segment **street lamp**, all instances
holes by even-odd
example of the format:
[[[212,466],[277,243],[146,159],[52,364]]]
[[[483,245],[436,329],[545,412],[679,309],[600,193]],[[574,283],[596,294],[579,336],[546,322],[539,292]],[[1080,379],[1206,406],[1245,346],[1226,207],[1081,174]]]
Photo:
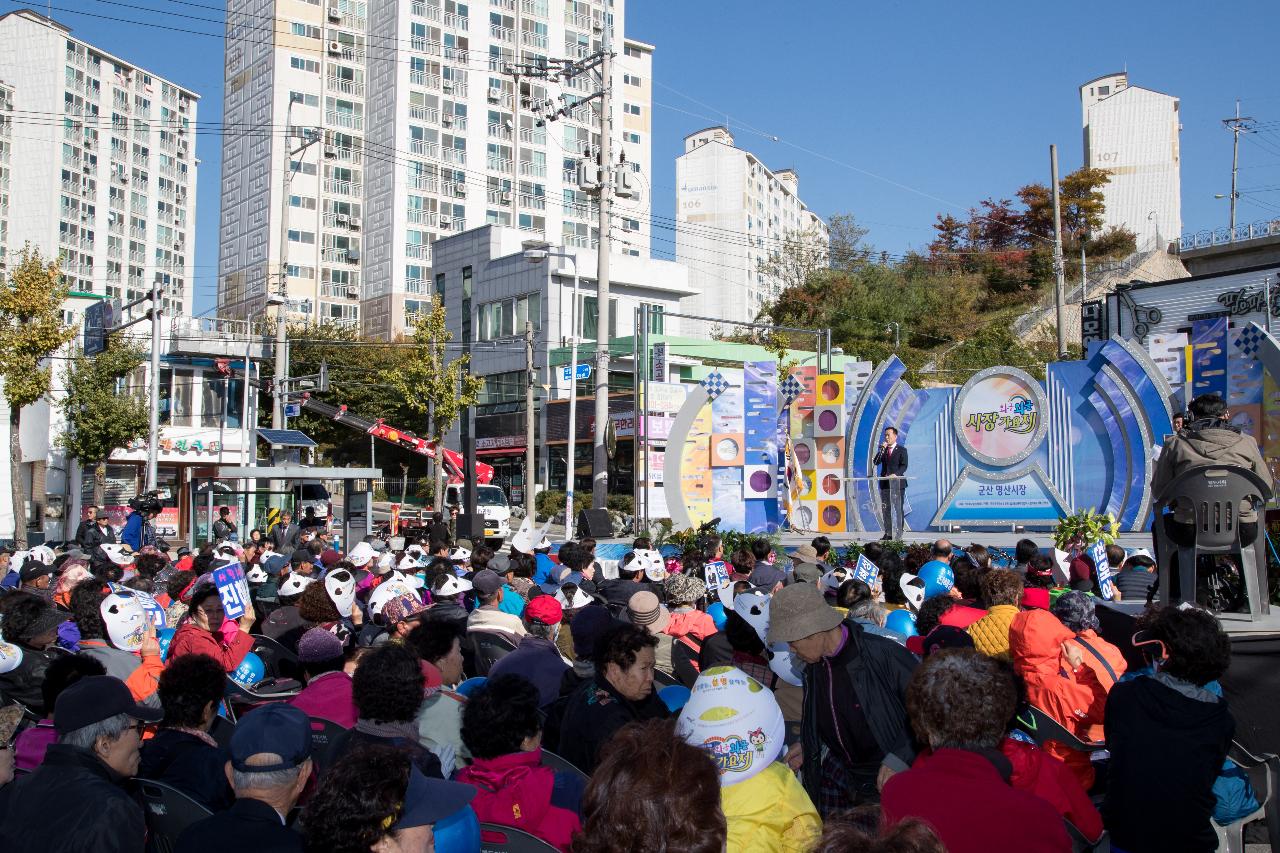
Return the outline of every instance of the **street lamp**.
[[[576,468],[576,425],[578,336],[577,314],[579,277],[576,256],[563,250],[553,251],[549,242],[530,240],[522,243],[524,257],[531,264],[540,264],[550,257],[564,258],[572,262],[573,266],[570,324],[571,353],[570,360],[570,388],[568,421],[565,519],[566,537],[572,539],[573,529],[574,492]],[[533,449],[531,445],[526,451],[526,501],[532,506]],[[563,331],[563,322],[560,326]]]

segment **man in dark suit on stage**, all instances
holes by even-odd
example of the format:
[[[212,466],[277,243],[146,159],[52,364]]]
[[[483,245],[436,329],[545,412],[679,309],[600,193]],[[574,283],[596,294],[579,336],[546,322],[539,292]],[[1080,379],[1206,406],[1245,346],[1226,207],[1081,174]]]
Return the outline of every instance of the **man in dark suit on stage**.
[[[905,483],[898,480],[887,480],[883,479],[879,481],[881,504],[884,522],[882,540],[899,539],[902,534],[904,521],[903,514],[903,491]],[[908,466],[908,452],[906,447],[898,444],[898,430],[893,427],[886,427],[883,434],[884,439],[873,461],[879,468],[879,477],[905,478]]]

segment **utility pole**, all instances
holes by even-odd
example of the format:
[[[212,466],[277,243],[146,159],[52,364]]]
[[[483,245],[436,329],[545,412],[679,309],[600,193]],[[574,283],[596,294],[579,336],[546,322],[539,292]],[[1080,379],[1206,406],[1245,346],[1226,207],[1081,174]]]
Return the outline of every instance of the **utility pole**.
[[[602,509],[606,506],[608,486],[608,451],[605,437],[610,422],[608,393],[610,353],[609,313],[610,309],[610,262],[611,197],[615,187],[613,178],[611,102],[612,78],[611,45],[607,14],[603,19],[602,55],[601,72],[603,85],[600,106],[601,126],[597,280],[597,299],[598,311],[596,352],[597,360],[595,390],[595,419],[593,465],[592,502],[593,509]]]
[[[162,291],[159,281],[154,281],[151,293],[151,341],[150,364],[150,401],[148,451],[146,482],[146,492],[152,491],[157,488],[158,471],[160,347],[162,306]]]
[[[534,490],[533,486],[535,455],[535,422],[534,399],[535,377],[534,366],[534,334],[532,321],[527,319],[525,326],[526,381],[525,404],[525,434],[526,444],[525,455],[524,500],[527,518],[534,518]],[[573,529],[566,523],[566,531]]]
[[[1060,359],[1065,359],[1067,355],[1065,332],[1066,313],[1065,308],[1065,268],[1063,254],[1058,165],[1056,145],[1050,144],[1051,182],[1053,203],[1054,233],[1053,265],[1056,279],[1055,290],[1057,333],[1057,346]]]
[[[1236,222],[1236,207],[1239,194],[1237,189],[1239,140],[1241,133],[1252,131],[1252,117],[1240,117],[1240,102],[1238,98],[1235,103],[1235,113],[1233,117],[1222,120],[1223,125],[1233,132],[1233,152],[1229,217],[1230,230],[1234,233]]]
[[[611,203],[615,194],[622,196],[630,192],[625,176],[625,163],[614,170],[611,107],[612,73],[612,50],[608,16],[604,15],[594,27],[601,33],[601,49],[592,55],[579,59],[545,59],[536,64],[514,64],[505,72],[511,76],[565,81],[598,68],[600,79],[599,90],[585,97],[560,96],[564,104],[556,109],[552,101],[531,102],[531,112],[538,117],[534,126],[541,127],[594,100],[600,101],[600,147],[579,164],[579,188],[587,194],[598,195],[597,328],[595,379],[595,419],[593,463],[592,504],[595,509],[604,508],[608,489],[608,455],[606,437],[609,420],[608,384],[609,380],[610,304],[610,231]],[[587,164],[595,160],[594,168]]]

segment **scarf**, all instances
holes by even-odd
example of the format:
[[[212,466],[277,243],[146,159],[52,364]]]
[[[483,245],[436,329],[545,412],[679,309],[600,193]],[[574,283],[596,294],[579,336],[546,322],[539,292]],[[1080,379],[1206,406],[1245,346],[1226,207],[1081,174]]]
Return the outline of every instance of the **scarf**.
[[[355,730],[373,737],[384,739],[403,739],[415,743],[419,742],[419,730],[415,721],[383,722],[359,718],[356,723]]]

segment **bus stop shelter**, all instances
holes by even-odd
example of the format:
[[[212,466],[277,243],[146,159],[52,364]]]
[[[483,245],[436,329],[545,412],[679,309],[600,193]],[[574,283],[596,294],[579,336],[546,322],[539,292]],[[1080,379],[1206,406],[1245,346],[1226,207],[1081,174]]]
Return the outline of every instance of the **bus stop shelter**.
[[[209,527],[216,518],[216,506],[227,505],[245,508],[238,517],[244,520],[242,538],[251,527],[254,518],[265,517],[270,508],[286,509],[294,513],[293,485],[301,481],[341,481],[343,485],[343,504],[340,524],[336,529],[343,547],[347,549],[373,532],[373,484],[383,475],[380,468],[319,467],[297,464],[262,466],[218,466],[216,477],[192,478],[190,494],[187,545],[195,549],[197,542],[209,539]],[[241,488],[231,491],[214,489],[215,482],[239,481]]]

